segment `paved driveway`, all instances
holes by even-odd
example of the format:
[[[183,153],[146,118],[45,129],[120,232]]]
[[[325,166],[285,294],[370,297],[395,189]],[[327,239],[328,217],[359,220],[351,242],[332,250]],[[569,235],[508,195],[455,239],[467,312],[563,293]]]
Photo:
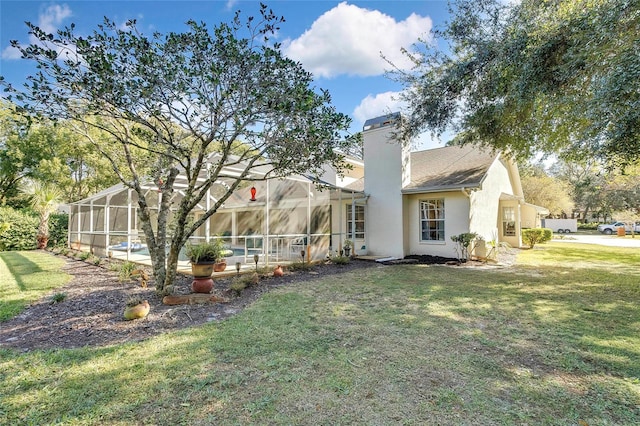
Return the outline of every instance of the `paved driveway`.
[[[567,239],[553,239],[554,242],[564,242],[581,243],[596,244],[608,246],[625,247],[635,247],[640,248],[640,235],[636,234],[633,239],[629,234],[624,237],[619,237],[615,235],[591,235],[571,234],[565,238]]]

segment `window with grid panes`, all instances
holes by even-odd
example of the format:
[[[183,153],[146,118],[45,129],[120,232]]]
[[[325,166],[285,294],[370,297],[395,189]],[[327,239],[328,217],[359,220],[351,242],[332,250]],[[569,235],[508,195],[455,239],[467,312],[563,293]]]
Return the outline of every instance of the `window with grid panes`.
[[[431,199],[420,201],[421,241],[445,241],[445,214],[444,199]]]
[[[361,239],[365,239],[365,211],[364,206],[360,205],[355,205],[355,220],[353,220],[352,211],[353,213],[353,205],[349,204],[346,210],[347,238]],[[351,232],[355,229],[355,235]]]

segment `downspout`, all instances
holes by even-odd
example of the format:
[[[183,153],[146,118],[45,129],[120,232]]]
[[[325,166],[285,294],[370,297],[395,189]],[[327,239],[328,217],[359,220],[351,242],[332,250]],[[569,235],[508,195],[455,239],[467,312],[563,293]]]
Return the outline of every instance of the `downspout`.
[[[339,197],[338,198],[338,242],[337,251],[341,250],[342,246],[342,242],[343,238],[342,233],[342,206],[343,208],[342,201],[342,190],[340,189],[338,193]]]
[[[306,241],[307,241],[306,247],[307,263],[311,262],[312,258],[311,257],[311,217],[311,195],[312,197],[311,188],[311,181],[308,181],[307,186],[308,184],[307,193],[307,237]]]
[[[464,187],[463,188],[462,186],[461,191],[469,200],[468,220],[468,232],[472,232],[471,229],[471,191]]]
[[[355,201],[354,194],[352,191],[351,196],[352,200],[351,201],[351,237],[350,237],[352,244],[355,244],[355,219],[356,215],[355,210]],[[355,246],[351,247],[353,248],[355,252]]]

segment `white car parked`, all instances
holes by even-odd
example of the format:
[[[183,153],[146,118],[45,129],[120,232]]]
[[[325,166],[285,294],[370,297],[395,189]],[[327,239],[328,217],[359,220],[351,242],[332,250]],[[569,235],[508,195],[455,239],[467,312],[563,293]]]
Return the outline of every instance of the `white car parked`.
[[[627,234],[632,232],[632,226],[619,221],[611,224],[604,224],[598,225],[597,230],[602,233],[608,235],[612,235],[610,234],[616,233],[618,228],[624,227]],[[636,223],[633,227],[634,233],[640,233],[640,223]]]

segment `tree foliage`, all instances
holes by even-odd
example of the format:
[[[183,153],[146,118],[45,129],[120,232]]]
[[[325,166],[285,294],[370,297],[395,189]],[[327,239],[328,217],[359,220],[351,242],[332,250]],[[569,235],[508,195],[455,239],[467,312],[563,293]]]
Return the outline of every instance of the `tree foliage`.
[[[585,162],[558,162],[551,168],[551,172],[557,179],[566,182],[576,208],[580,213],[580,218],[584,221],[589,220],[591,214],[605,221],[612,218],[616,212],[636,211],[640,214],[640,163],[631,164],[623,169],[611,169],[604,167],[593,159]]]
[[[524,171],[521,175],[521,182],[525,200],[530,203],[547,208],[552,216],[558,217],[571,216],[574,206],[569,190],[568,184],[562,180],[548,175],[543,169],[537,168],[533,168],[530,172]]]
[[[15,93],[15,101],[30,112],[66,120],[107,158],[121,182],[137,194],[138,213],[152,260],[157,289],[166,293],[176,273],[179,250],[188,239],[226,200],[244,182],[302,173],[319,176],[326,164],[342,170],[342,155],[337,151],[349,148],[354,140],[343,135],[351,121],[332,107],[329,92],[312,88],[312,76],[300,64],[283,57],[278,44],[272,45],[268,38],[284,20],[261,4],[259,18],[249,17],[243,23],[238,12],[231,23],[221,23],[211,29],[203,22],[188,21],[185,33],[143,35],[130,20],[124,30],[108,19],[87,37],[76,35],[73,25],[52,35],[31,24],[30,31],[40,42],[24,47],[18,45],[24,57],[37,62],[40,71],[30,78],[29,90]],[[215,185],[217,199],[197,221],[189,222],[186,218]],[[149,183],[161,193],[158,213],[152,212],[148,195]],[[91,134],[96,130],[110,137],[97,139]],[[173,226],[169,235],[167,226],[170,214]],[[180,175],[180,189],[175,188]]]
[[[85,139],[70,129],[64,121],[56,123],[46,120],[35,121],[30,117],[26,119],[16,111],[15,105],[5,101],[0,101],[0,205],[5,204],[20,207],[27,206],[27,200],[21,196],[18,189],[25,180],[54,183],[62,192],[64,201],[76,201],[118,181],[107,160]]]
[[[452,19],[446,27],[436,32],[436,40],[450,48],[450,53],[445,53],[432,43],[420,43],[410,55],[417,65],[412,72],[395,71],[392,76],[406,84],[405,99],[410,107],[404,136],[413,136],[427,129],[439,134],[452,129],[459,132],[458,142],[480,144],[507,151],[522,159],[530,158],[536,152],[556,153],[566,159],[600,158],[612,164],[624,164],[635,161],[640,155],[640,61],[637,36],[640,32],[640,3],[636,0],[523,0],[519,2],[505,2],[501,0],[457,0],[451,6]]]

